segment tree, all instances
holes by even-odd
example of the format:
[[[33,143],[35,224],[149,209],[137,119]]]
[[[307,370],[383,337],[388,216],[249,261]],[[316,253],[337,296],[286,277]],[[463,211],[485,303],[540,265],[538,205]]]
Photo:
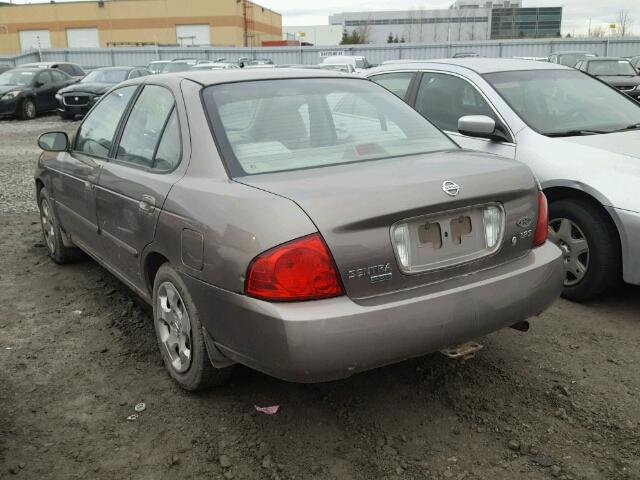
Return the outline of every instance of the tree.
[[[617,17],[617,32],[619,36],[623,37],[631,35],[631,32],[634,21],[628,10],[619,10]]]
[[[599,25],[599,26],[591,28],[590,31],[590,36],[596,38],[600,38],[605,36],[606,32],[606,30],[603,25]]]
[[[392,33],[389,33],[389,34],[387,38],[387,42],[388,44],[393,43],[394,43],[394,37]]]

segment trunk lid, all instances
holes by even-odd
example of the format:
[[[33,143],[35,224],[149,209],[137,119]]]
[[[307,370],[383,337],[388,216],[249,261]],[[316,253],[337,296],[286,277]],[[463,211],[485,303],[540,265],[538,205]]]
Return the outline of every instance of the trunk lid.
[[[336,262],[347,295],[354,299],[363,299],[440,281],[500,264],[522,255],[531,248],[532,241],[527,232],[536,230],[538,186],[528,167],[513,161],[482,153],[453,150],[423,155],[235,178],[236,181],[292,200],[306,212],[324,238]],[[464,257],[463,263],[438,263],[438,267],[419,272],[407,272],[400,263],[391,238],[392,225],[407,219],[416,219],[414,223],[452,211],[454,217],[468,208],[487,204],[501,205],[505,214],[504,233],[499,246],[490,254],[481,258]],[[454,197],[444,192],[443,182],[456,182],[460,192]],[[518,242],[512,244],[515,235]]]

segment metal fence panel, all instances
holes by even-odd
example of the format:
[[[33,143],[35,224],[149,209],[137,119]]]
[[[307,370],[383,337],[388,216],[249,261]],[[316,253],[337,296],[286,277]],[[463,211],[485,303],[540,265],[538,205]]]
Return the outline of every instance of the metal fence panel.
[[[462,52],[475,52],[485,57],[546,57],[554,51],[567,50],[582,50],[594,52],[601,56],[625,56],[640,55],[640,37],[632,38],[562,39],[478,41],[425,44],[399,44],[293,47],[240,48],[230,47],[133,47],[81,49],[52,49],[25,53],[11,57],[0,57],[0,62],[15,65],[37,61],[67,61],[77,63],[85,67],[118,66],[143,66],[154,60],[171,60],[177,58],[194,58],[204,60],[214,60],[221,58],[236,60],[241,57],[253,58],[271,58],[276,64],[318,64],[327,53],[340,52],[346,55],[359,55],[366,56],[370,63],[377,64],[388,60],[405,59],[422,59],[447,58]]]

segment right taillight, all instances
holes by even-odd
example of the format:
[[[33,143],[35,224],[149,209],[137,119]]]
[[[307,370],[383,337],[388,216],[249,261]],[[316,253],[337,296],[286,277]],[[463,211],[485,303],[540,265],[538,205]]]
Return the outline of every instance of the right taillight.
[[[547,199],[543,192],[539,192],[538,201],[538,215],[535,233],[533,241],[533,247],[537,247],[543,245],[547,239],[548,235],[548,204]]]
[[[320,234],[316,233],[278,246],[261,254],[254,259],[248,268],[245,289],[247,295],[257,298],[270,301],[294,301],[313,300],[333,297],[343,295],[343,291],[335,265],[329,251]]]

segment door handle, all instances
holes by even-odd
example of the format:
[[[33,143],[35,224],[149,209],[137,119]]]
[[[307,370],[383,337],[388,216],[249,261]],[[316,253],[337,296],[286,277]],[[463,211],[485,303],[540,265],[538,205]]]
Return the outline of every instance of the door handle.
[[[139,203],[139,209],[144,213],[151,213],[154,211],[155,207],[155,198],[149,195],[143,195],[141,200]]]

